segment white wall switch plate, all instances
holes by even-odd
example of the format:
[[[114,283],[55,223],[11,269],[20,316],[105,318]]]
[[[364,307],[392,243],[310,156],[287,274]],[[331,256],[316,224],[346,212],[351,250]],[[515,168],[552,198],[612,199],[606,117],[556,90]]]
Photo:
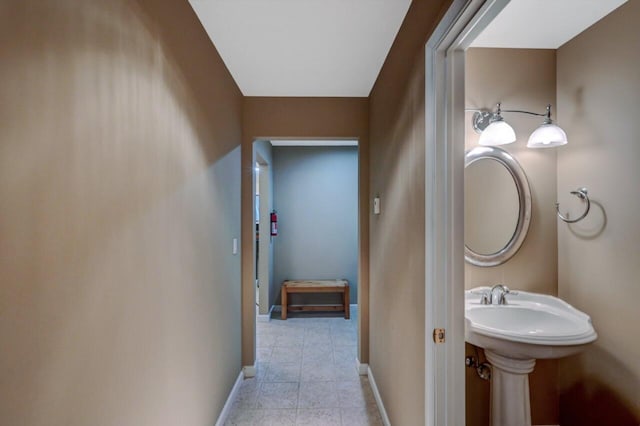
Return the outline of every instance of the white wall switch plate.
[[[233,255],[237,255],[238,253],[238,240],[237,238],[233,238],[232,249],[232,253]]]
[[[376,215],[380,214],[381,210],[381,206],[380,197],[375,197],[373,201],[373,211]]]

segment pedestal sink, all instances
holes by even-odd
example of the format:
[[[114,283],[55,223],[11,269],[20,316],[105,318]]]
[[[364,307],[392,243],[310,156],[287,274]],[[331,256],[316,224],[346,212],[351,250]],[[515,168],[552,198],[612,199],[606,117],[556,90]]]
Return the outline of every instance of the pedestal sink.
[[[528,375],[534,370],[536,359],[560,358],[578,353],[598,338],[589,316],[556,297],[522,291],[506,293],[506,305],[482,304],[483,294],[489,294],[490,287],[479,287],[465,292],[466,341],[484,349],[486,357],[492,365],[491,390],[491,426],[530,426],[531,422]]]

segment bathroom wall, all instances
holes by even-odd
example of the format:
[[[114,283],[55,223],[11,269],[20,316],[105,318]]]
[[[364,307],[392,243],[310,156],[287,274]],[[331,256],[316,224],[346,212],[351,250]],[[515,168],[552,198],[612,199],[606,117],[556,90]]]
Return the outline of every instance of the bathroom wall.
[[[370,186],[368,206],[371,230],[370,273],[371,339],[369,364],[391,422],[395,425],[416,425],[425,423],[425,272],[424,268],[425,250],[425,63],[424,46],[439,17],[448,7],[448,1],[413,1],[370,95],[369,108],[371,143]],[[381,196],[381,215],[372,215],[372,201],[375,195]]]
[[[368,98],[319,98],[245,97],[243,101],[242,170],[242,230],[243,255],[242,272],[242,304],[243,308],[242,337],[242,351],[243,365],[253,365],[255,354],[255,292],[253,254],[255,247],[255,237],[253,229],[253,176],[253,141],[258,140],[268,140],[280,138],[337,139],[358,139],[358,254],[359,340],[358,357],[363,362],[367,362],[369,354],[368,292],[369,284],[369,218],[368,214],[369,156]]]
[[[639,425],[640,420],[640,333],[637,328],[640,296],[640,238],[638,185],[640,181],[640,122],[637,115],[640,110],[640,33],[637,28],[640,17],[640,1],[631,0],[558,50],[558,116],[570,139],[569,144],[558,151],[558,196],[563,210],[577,215],[583,207],[569,192],[579,187],[588,188],[592,203],[591,213],[582,221],[571,226],[559,222],[558,237],[559,271],[559,295],[571,304],[590,314],[599,339],[581,355],[560,361],[560,417],[563,425]]]
[[[532,217],[528,234],[522,246],[515,256],[501,266],[480,268],[465,262],[465,289],[503,283],[511,288],[557,295],[557,222],[555,213],[556,191],[556,149],[528,149],[526,145],[529,135],[541,122],[541,118],[520,114],[503,113],[504,118],[516,130],[517,142],[500,147],[513,155],[522,166],[528,178],[532,196]],[[493,109],[497,102],[502,102],[502,108],[544,112],[547,103],[556,104],[556,50],[504,49],[471,48],[467,51],[465,77],[466,108]],[[553,424],[558,422],[558,397],[556,387],[557,363],[552,361],[539,360],[531,379],[532,424]],[[467,425],[487,425],[489,420],[489,383],[480,379],[474,369],[467,369],[466,382]],[[472,112],[467,112],[465,145],[468,150],[476,146],[479,136],[471,127]],[[466,344],[467,355],[476,355],[472,345]]]
[[[297,147],[275,146],[274,151],[274,203],[278,212],[279,234],[275,239],[275,283],[281,283],[287,279],[348,279],[350,286],[350,303],[357,303],[358,219],[358,150],[356,146],[331,147]],[[341,303],[341,294],[292,294],[290,303]],[[272,290],[271,299],[280,303],[279,285]]]
[[[241,94],[187,2],[141,1],[24,1],[1,3],[0,12],[0,237],[0,423],[4,425],[213,425],[240,370],[240,258],[231,253],[231,241],[240,234],[240,184]]]

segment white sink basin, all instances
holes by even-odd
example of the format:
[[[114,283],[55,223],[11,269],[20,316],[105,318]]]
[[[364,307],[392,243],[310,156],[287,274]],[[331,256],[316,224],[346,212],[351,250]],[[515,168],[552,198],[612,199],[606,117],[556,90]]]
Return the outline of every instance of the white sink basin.
[[[590,317],[560,299],[552,296],[520,291],[515,294],[506,294],[507,305],[484,305],[480,303],[482,293],[490,291],[490,287],[479,287],[465,292],[465,308],[466,326],[465,337],[468,342],[506,357],[520,359],[537,359],[560,358],[580,352],[585,346],[596,340],[597,334],[592,325]]]
[[[513,425],[530,426],[531,420],[528,374],[532,372],[535,366],[536,359],[560,358],[580,352],[597,337],[589,316],[556,297],[521,291],[506,294],[507,305],[481,305],[482,294],[490,291],[490,287],[479,287],[465,292],[465,317],[466,321],[465,336],[467,342],[485,349],[485,356],[492,366],[491,373],[491,426]]]

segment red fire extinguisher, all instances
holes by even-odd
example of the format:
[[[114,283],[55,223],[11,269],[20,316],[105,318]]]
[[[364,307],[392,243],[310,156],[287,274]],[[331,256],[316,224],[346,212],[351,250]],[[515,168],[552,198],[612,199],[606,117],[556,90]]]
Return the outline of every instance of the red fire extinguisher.
[[[271,236],[277,236],[278,234],[278,226],[277,221],[278,223],[277,212],[273,210],[270,215],[271,228],[270,233]]]

